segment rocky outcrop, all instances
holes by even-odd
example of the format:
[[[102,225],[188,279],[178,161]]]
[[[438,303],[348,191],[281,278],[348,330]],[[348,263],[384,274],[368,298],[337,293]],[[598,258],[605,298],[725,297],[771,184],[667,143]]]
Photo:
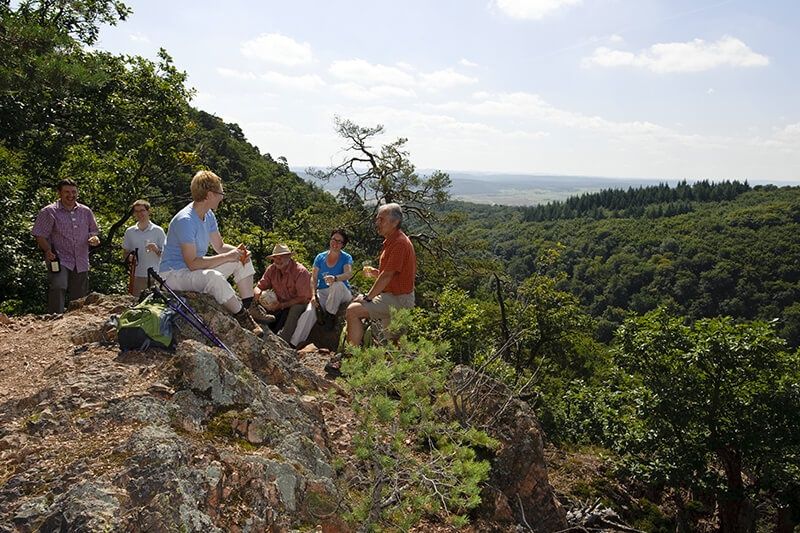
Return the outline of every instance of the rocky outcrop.
[[[325,378],[323,368],[330,354],[313,349],[296,352],[269,332],[260,340],[241,327],[209,297],[188,293],[189,303],[233,353],[214,347],[182,318],[178,323],[176,351],[119,351],[107,319],[134,304],[131,297],[92,294],[77,302],[62,316],[14,317],[0,324],[0,531],[313,531],[346,532],[350,526],[341,518],[349,509],[336,483],[346,486],[347,476],[333,468],[356,453],[353,437],[359,426],[345,388]],[[491,452],[492,472],[473,531],[508,531],[527,526],[539,533],[567,528],[564,516],[548,484],[540,434],[533,412],[525,403],[513,400],[503,386],[463,366],[453,372],[450,384],[459,418],[482,428],[502,444]],[[417,531],[448,531],[447,525],[418,526]]]
[[[492,437],[500,442],[500,447],[492,453],[490,477],[481,494],[482,500],[478,515],[487,520],[497,523],[509,523],[525,525],[540,533],[559,531],[567,528],[566,513],[559,503],[549,482],[543,448],[542,433],[532,408],[525,402],[515,399],[508,388],[496,381],[465,366],[458,366],[453,370],[449,382],[449,388],[454,399],[456,414],[462,421],[483,429]]]
[[[155,350],[121,353],[115,345],[104,343],[110,332],[104,324],[111,311],[131,304],[122,297],[89,296],[58,321],[36,323],[24,330],[32,335],[58,329],[78,344],[55,344],[41,376],[29,376],[36,385],[3,396],[0,419],[0,530],[85,531],[273,531],[341,527],[336,512],[339,500],[328,437],[318,397],[325,383],[297,361],[297,354],[272,335],[262,341],[243,329],[205,297],[190,297],[190,301],[237,357],[198,341],[198,334],[183,324],[175,354]]]

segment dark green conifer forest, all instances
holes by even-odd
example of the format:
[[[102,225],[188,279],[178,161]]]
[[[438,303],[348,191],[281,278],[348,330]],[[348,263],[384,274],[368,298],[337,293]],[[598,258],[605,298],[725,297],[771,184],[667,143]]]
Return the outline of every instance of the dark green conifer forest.
[[[382,127],[363,127],[338,117],[331,130],[348,154],[341,164],[319,174],[346,178],[347,185],[334,196],[296,176],[285,158],[249,143],[240,127],[192,106],[186,75],[163,49],[157,61],[91,49],[103,24],[123,24],[131,9],[117,0],[0,1],[0,236],[0,312],[16,315],[45,312],[47,277],[30,230],[38,209],[55,200],[54,184],[67,176],[79,182],[80,201],[94,209],[103,242],[91,258],[90,289],[108,294],[125,293],[127,281],[120,252],[123,230],[133,223],[129,205],[140,197],[153,202],[152,220],[165,227],[173,214],[190,200],[189,185],[193,172],[206,167],[223,178],[227,195],[218,213],[225,242],[247,244],[260,271],[275,242],[287,242],[306,265],[327,246],[330,228],[345,227],[353,234],[348,249],[357,263],[374,257],[382,245],[371,224],[376,201],[399,201],[410,215],[406,226],[418,253],[417,306],[403,321],[407,342],[434,343],[444,365],[469,364],[501,380],[535,408],[551,445],[565,451],[592,449],[610,461],[609,479],[626,486],[638,504],[627,508],[625,518],[641,530],[791,531],[800,518],[800,187],[753,186],[741,181],[704,181],[584,194],[566,201],[522,208],[448,202],[449,177],[442,172],[418,176],[402,138],[383,146],[372,146]],[[581,495],[613,502],[607,479],[587,484]],[[475,503],[473,474],[469,505],[462,502],[464,515]],[[353,165],[366,154],[373,155],[370,166]]]

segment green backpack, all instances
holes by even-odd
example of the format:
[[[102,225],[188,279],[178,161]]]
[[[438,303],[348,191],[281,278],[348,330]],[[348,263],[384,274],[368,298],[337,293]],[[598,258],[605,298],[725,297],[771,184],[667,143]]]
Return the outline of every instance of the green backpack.
[[[172,349],[174,341],[172,330],[175,313],[164,301],[156,299],[150,294],[140,303],[122,313],[119,318],[117,331],[120,348],[124,351],[131,350],[145,350],[152,347],[164,349]]]

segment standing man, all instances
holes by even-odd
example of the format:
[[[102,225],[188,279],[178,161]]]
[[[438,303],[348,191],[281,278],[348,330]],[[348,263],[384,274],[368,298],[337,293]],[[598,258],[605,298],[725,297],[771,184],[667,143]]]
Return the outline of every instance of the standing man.
[[[188,204],[173,217],[169,226],[160,266],[160,272],[163,278],[174,291],[194,291],[209,294],[230,313],[234,316],[241,326],[259,336],[263,334],[263,329],[254,322],[248,311],[253,298],[253,287],[254,267],[244,246],[235,247],[224,242],[219,231],[214,210],[218,208],[225,195],[221,178],[211,171],[203,170],[197,172],[192,179],[190,188],[193,201]],[[232,275],[242,298],[241,301],[226,279]],[[215,256],[206,256],[210,244],[216,252]]]
[[[147,270],[152,267],[157,272],[161,261],[161,257],[166,241],[165,231],[159,226],[150,221],[150,202],[141,199],[135,201],[131,207],[137,223],[126,229],[122,245],[126,260],[131,261],[131,252],[135,252],[136,260],[136,267],[134,275],[133,294],[136,298],[148,285]]]
[[[57,271],[53,268],[49,268],[48,313],[63,313],[65,308],[65,294],[69,294],[69,300],[74,301],[86,295],[88,291],[89,248],[100,245],[98,226],[90,208],[77,202],[78,190],[76,182],[71,179],[62,179],[57,186],[59,200],[45,207],[38,213],[32,232],[48,264],[61,264]]]
[[[289,344],[297,325],[298,319],[312,298],[311,285],[311,276],[306,267],[298,263],[292,258],[293,253],[286,244],[276,244],[270,257],[272,264],[268,267],[254,289],[256,302],[262,301],[260,297],[262,292],[268,289],[273,289],[277,298],[277,302],[264,305],[267,311],[273,314],[275,319],[268,327]]]
[[[379,268],[365,266],[363,270],[364,276],[376,279],[367,294],[357,296],[346,310],[347,335],[348,341],[351,345],[360,346],[363,340],[364,328],[363,319],[379,320],[385,328],[389,323],[391,315],[391,308],[412,308],[415,304],[415,293],[416,257],[413,245],[407,236],[400,228],[403,218],[402,207],[396,203],[390,203],[379,207],[375,221],[377,231],[384,239],[380,257]]]

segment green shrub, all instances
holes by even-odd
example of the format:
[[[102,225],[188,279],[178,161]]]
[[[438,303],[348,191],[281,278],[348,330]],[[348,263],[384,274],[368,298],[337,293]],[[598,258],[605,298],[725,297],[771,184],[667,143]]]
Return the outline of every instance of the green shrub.
[[[466,523],[465,514],[480,503],[480,485],[488,476],[489,462],[478,458],[473,447],[492,448],[497,444],[483,432],[463,427],[448,418],[446,408],[448,404],[445,385],[451,364],[444,362],[448,344],[422,340],[410,341],[404,335],[396,345],[353,350],[343,363],[342,370],[353,396],[353,406],[359,424],[354,437],[356,469],[361,475],[351,483],[348,520],[363,525],[364,530],[406,530],[425,516],[437,516],[454,524]]]

